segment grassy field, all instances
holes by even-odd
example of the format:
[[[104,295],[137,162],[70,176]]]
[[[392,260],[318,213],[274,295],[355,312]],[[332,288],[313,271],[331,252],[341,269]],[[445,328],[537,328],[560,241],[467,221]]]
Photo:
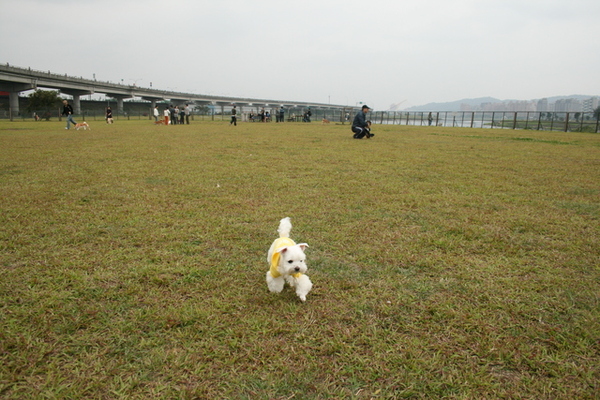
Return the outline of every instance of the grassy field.
[[[240,123],[236,128],[225,122],[197,122],[188,126],[155,126],[147,121],[92,122],[92,131],[65,130],[62,122],[0,122],[0,399],[600,399],[600,138],[598,134],[376,125],[372,140],[353,140],[348,125]],[[279,219],[291,216],[294,240],[308,243],[308,273],[315,286],[303,304],[288,287],[282,294],[269,294],[264,281],[267,249],[275,238]]]

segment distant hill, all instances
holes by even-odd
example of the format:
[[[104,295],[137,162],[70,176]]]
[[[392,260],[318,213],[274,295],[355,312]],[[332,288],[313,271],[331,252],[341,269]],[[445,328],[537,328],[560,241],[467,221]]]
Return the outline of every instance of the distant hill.
[[[478,106],[482,103],[486,103],[489,102],[493,103],[503,101],[498,99],[490,97],[480,97],[482,98],[468,99],[463,99],[450,102],[438,103],[430,103],[425,105],[417,106],[410,107],[405,109],[405,111],[460,111],[461,104],[468,104],[471,106]]]
[[[491,97],[480,97],[482,98],[468,99],[463,99],[450,102],[438,103],[431,103],[423,105],[406,108],[404,111],[461,111],[461,104],[467,104],[472,107],[475,108],[479,107],[482,103],[498,103],[516,101],[518,101],[513,99],[502,100]],[[574,98],[580,100],[580,101],[588,99],[592,97],[600,97],[597,95],[570,95],[568,96],[559,96],[547,97],[548,103],[553,103],[561,99]],[[540,99],[533,99],[529,101],[536,101]]]

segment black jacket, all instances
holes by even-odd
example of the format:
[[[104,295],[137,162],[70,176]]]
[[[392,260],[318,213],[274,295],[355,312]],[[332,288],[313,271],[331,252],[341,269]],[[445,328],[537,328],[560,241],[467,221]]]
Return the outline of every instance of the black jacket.
[[[70,115],[74,114],[72,106],[69,104],[63,106],[63,110],[62,115],[67,115],[72,114]]]
[[[352,127],[360,127],[362,128],[367,127],[366,116],[366,115],[361,109],[356,115],[352,124]]]

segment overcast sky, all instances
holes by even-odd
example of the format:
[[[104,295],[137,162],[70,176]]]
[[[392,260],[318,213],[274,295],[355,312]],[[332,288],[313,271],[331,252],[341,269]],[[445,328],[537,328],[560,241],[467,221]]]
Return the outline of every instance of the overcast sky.
[[[372,0],[366,1],[338,0],[182,0],[178,1],[132,0],[123,1],[105,0],[0,0],[0,63],[70,75],[142,86],[192,93],[354,105],[361,101],[379,110],[389,109],[392,104],[402,103],[401,108],[429,103],[490,96],[502,99],[524,100],[571,94],[600,95],[600,0]]]

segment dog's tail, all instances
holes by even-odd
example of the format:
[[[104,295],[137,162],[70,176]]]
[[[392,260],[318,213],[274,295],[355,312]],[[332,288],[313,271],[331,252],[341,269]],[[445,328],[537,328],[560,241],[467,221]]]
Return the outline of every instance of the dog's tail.
[[[292,225],[289,217],[287,217],[280,220],[280,224],[278,230],[280,237],[284,237],[289,238],[292,227]]]

